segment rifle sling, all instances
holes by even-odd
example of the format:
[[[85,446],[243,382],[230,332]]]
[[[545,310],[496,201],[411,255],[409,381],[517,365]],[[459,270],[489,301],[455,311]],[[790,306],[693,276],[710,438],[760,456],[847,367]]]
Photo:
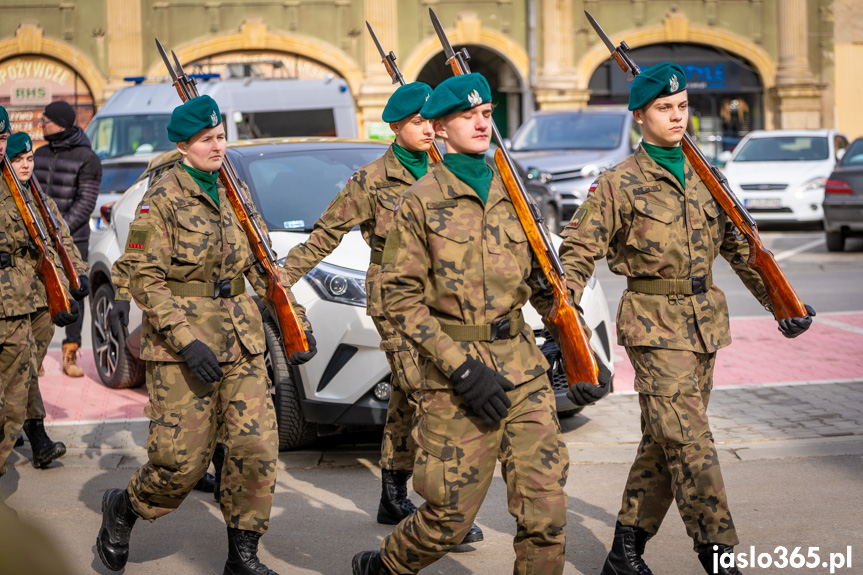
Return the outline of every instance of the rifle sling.
[[[243,276],[238,276],[233,279],[214,283],[210,282],[182,282],[167,280],[166,285],[170,290],[172,295],[179,297],[198,297],[221,298],[231,298],[245,293],[245,282]]]

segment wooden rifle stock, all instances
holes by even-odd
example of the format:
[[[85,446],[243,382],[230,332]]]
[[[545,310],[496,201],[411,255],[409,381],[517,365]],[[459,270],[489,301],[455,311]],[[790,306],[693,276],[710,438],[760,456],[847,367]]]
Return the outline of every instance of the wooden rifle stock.
[[[558,345],[561,351],[568,384],[572,386],[581,381],[598,385],[598,367],[576,310],[568,301],[563,268],[541,218],[540,212],[527,193],[511,158],[504,145],[503,140],[493,120],[490,120],[493,137],[498,145],[495,155],[495,162],[521,225],[525,232],[534,255],[553,294],[552,309],[546,319],[558,328]],[[467,63],[469,56],[463,47],[457,54],[449,42],[441,24],[433,10],[429,8],[431,19],[454,75],[469,74],[470,70]]]
[[[296,352],[305,352],[309,350],[307,338],[285,288],[280,281],[276,259],[269,242],[254,217],[256,210],[250,199],[245,194],[233,165],[226,154],[219,172],[219,177],[226,190],[226,195],[247,238],[260,267],[268,277],[267,297],[274,307],[284,346],[288,359]],[[183,102],[199,96],[194,80],[186,76],[177,57],[173,55],[176,69],[172,66],[162,45],[156,40],[157,48],[172,78],[174,86]]]
[[[16,176],[9,160],[4,153],[2,161],[2,168],[3,176],[29,235],[38,253],[36,270],[42,278],[45,286],[51,319],[61,312],[71,313],[71,308],[67,294],[61,282],[58,272],[47,251],[47,235],[40,222],[36,217],[32,207],[32,201]]]
[[[63,242],[58,222],[47,204],[43,191],[34,174],[30,180],[31,188],[33,191],[33,198],[39,209],[47,228],[47,233],[52,239],[61,264],[69,282],[71,289],[80,290],[81,286],[77,271],[67,250]]]
[[[711,194],[737,228],[745,237],[751,253],[746,264],[761,277],[770,298],[774,316],[777,321],[793,317],[802,317],[808,315],[805,307],[771,253],[764,247],[757,229],[757,224],[729,187],[725,178],[718,169],[713,166],[696,145],[688,133],[684,133],[682,144],[682,151]],[[623,41],[616,48],[596,20],[585,10],[587,19],[610,52],[613,59],[627,75],[630,80],[640,73],[640,68],[629,56],[630,47]]]
[[[553,306],[546,319],[556,326],[559,335],[558,340],[568,384],[573,385],[578,382],[586,382],[598,384],[598,367],[576,309],[569,303],[564,281],[555,268],[543,234],[524,195],[518,192],[520,186],[515,174],[511,169],[500,147],[495,153],[495,163],[536,258],[547,281],[551,286],[553,294]]]

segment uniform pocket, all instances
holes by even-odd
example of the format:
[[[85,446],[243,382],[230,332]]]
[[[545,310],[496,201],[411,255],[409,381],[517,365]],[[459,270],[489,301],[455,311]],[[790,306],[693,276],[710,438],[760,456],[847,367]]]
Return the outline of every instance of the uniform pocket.
[[[452,490],[452,477],[447,477],[455,474],[455,447],[444,438],[430,431],[421,423],[417,428],[416,440],[418,452],[414,469],[414,490],[433,506],[444,507],[448,506],[451,500]]]
[[[180,412],[166,410],[151,400],[145,406],[144,413],[150,420],[147,447],[149,459],[154,466],[173,470],[177,470],[182,466],[178,459],[177,447],[175,441],[180,421]]]
[[[177,240],[174,248],[173,258],[179,261],[195,264],[203,262],[206,258],[213,231],[210,221],[197,212],[186,210],[177,210],[175,214],[177,224],[176,233]]]
[[[675,218],[675,211],[667,204],[654,200],[649,200],[643,197],[636,197],[633,202],[634,216],[626,242],[627,245],[643,253],[657,257],[662,255],[668,243],[671,233],[670,228]]]

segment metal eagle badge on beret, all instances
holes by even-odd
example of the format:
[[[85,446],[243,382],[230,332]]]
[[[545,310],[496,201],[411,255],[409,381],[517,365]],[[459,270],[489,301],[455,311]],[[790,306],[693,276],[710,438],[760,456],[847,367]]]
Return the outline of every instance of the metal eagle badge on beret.
[[[215,109],[211,114],[211,118],[212,127],[216,127],[219,123]]]
[[[5,120],[0,120],[0,133],[2,133],[6,131],[6,124]]]
[[[673,92],[677,92],[679,88],[679,83],[677,79],[676,75],[672,75],[670,79],[670,91]]]
[[[477,106],[482,104],[482,98],[477,90],[473,90],[468,96],[468,100],[471,106]]]

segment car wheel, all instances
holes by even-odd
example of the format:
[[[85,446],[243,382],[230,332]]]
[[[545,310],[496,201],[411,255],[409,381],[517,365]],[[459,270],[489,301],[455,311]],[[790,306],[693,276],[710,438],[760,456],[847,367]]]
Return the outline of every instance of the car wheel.
[[[558,212],[556,208],[553,204],[546,204],[542,210],[542,216],[549,231],[556,234],[559,230],[560,220]]]
[[[840,231],[836,232],[832,232],[828,231],[826,234],[826,244],[828,251],[835,252],[839,252],[844,251],[845,238],[843,233]]]
[[[114,293],[110,284],[104,283],[97,289],[92,300],[91,315],[91,326],[92,342],[95,365],[101,381],[107,387],[114,389],[134,388],[143,384],[145,377],[145,364],[129,352],[126,345],[126,332],[116,336],[110,328],[108,318],[114,302]]]
[[[269,377],[273,383],[273,400],[277,420],[280,451],[299,449],[312,444],[317,438],[317,424],[306,421],[301,410],[299,388],[300,382],[295,380],[294,371],[288,363],[288,358],[279,337],[279,329],[271,318],[264,322],[264,331],[267,349],[265,353],[265,361]]]

